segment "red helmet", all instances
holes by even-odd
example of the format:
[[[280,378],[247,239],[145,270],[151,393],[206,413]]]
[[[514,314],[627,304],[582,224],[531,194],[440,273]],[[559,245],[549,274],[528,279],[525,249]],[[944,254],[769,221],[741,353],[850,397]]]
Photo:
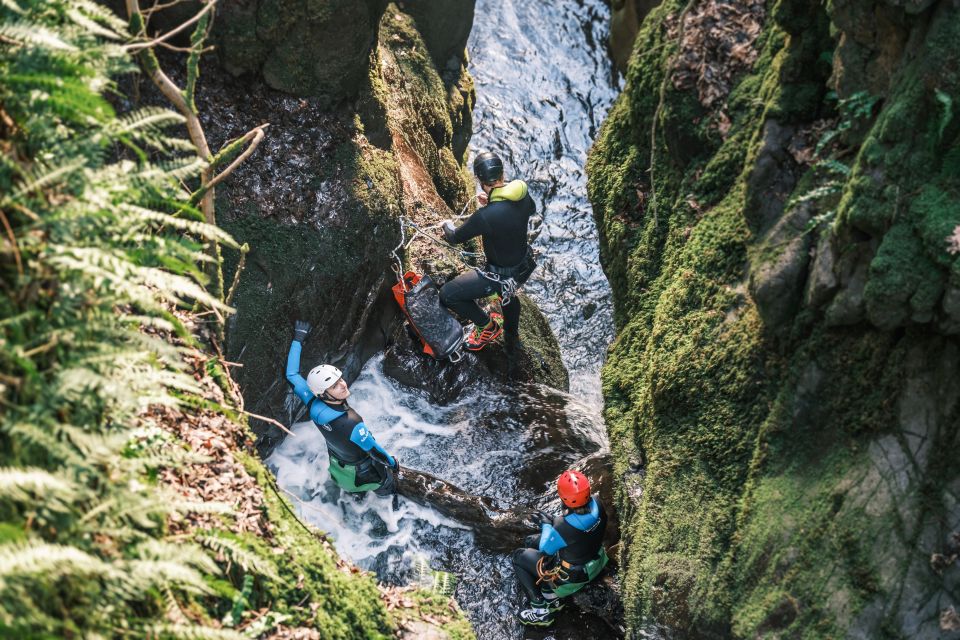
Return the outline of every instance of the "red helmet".
[[[586,476],[577,471],[571,470],[567,470],[560,475],[557,484],[558,493],[563,503],[568,507],[573,508],[582,507],[588,503],[591,495],[589,481]]]

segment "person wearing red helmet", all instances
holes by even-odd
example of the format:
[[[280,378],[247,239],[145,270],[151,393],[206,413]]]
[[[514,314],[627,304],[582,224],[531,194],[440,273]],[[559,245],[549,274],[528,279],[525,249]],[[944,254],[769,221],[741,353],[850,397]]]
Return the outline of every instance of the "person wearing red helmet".
[[[536,514],[532,523],[540,528],[540,533],[525,538],[526,548],[515,550],[511,559],[520,583],[530,600],[531,607],[520,612],[520,622],[527,625],[549,626],[562,606],[561,598],[573,594],[598,576],[609,560],[602,543],[607,521],[607,517],[599,500],[591,495],[589,480],[579,471],[567,470],[557,480],[557,490],[565,508],[563,514],[555,517],[542,513]]]

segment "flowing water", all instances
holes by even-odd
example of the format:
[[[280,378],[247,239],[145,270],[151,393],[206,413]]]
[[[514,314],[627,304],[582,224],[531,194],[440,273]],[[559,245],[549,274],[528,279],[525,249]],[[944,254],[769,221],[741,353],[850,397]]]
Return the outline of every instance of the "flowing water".
[[[404,388],[382,374],[382,355],[369,360],[352,389],[351,403],[384,446],[406,466],[434,474],[475,494],[490,496],[503,508],[545,502],[558,472],[589,455],[602,455],[606,448],[598,370],[613,335],[611,293],[599,265],[596,233],[586,195],[585,160],[592,138],[616,94],[605,49],[610,10],[602,0],[555,0],[549,3],[524,0],[479,0],[468,49],[478,92],[472,148],[496,150],[506,160],[508,176],[526,179],[545,219],[537,245],[540,266],[525,288],[546,314],[559,339],[563,357],[572,377],[570,395],[538,387],[513,387],[481,383],[454,404],[438,408],[421,392]],[[500,640],[527,637],[514,617],[521,600],[508,556],[476,547],[471,530],[407,499],[343,496],[328,476],[326,451],[321,433],[310,423],[301,423],[267,460],[281,487],[295,496],[303,517],[332,535],[338,551],[385,582],[401,584],[417,579],[426,565],[458,576],[454,595],[474,624],[478,637]],[[604,637],[607,632],[599,621],[565,616],[554,633],[556,638]]]

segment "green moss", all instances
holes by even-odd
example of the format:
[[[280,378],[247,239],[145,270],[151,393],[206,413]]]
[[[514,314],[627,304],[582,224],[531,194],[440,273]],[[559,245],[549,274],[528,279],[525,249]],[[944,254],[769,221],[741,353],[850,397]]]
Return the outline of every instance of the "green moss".
[[[393,637],[393,625],[382,601],[372,575],[341,570],[337,567],[335,551],[321,533],[305,525],[294,516],[291,505],[277,493],[273,479],[259,461],[242,454],[236,454],[239,460],[264,490],[265,515],[272,524],[277,553],[270,553],[261,540],[248,537],[240,538],[264,555],[275,559],[281,576],[289,577],[286,582],[269,584],[254,597],[273,602],[274,611],[292,615],[291,623],[307,625],[317,630],[325,638],[387,639]]]
[[[433,627],[432,631],[444,634],[447,640],[474,640],[476,637],[471,626],[457,606],[449,597],[419,589],[406,593],[411,603],[411,607],[401,607],[393,613],[399,620],[410,619],[430,620]]]
[[[389,4],[383,19],[379,36],[381,55],[386,67],[381,74],[391,90],[387,104],[391,105],[392,126],[414,150],[428,172],[439,195],[452,209],[465,202],[468,183],[464,183],[461,166],[469,132],[471,117],[469,112],[473,104],[473,84],[465,67],[462,66],[455,82],[445,83],[413,19],[394,4]]]
[[[891,228],[884,236],[876,255],[870,266],[870,277],[864,292],[868,316],[874,324],[882,327],[893,328],[904,323],[913,313],[923,317],[932,316],[934,304],[938,301],[943,290],[939,270],[925,255],[921,240],[915,236],[910,224],[900,223]]]
[[[761,158],[762,133],[768,120],[800,128],[831,114],[827,94],[832,25],[824,9],[800,2],[776,1],[757,44],[760,52],[752,72],[737,80],[726,102],[732,125],[722,142],[695,130],[686,138],[658,134],[656,150],[649,147],[659,88],[676,44],[665,41],[664,19],[681,8],[669,1],[651,13],[641,29],[623,93],[611,110],[588,160],[588,191],[600,231],[601,257],[614,292],[617,335],[603,372],[604,410],[618,478],[645,464],[642,500],[617,489],[625,545],[622,555],[627,620],[635,626],[648,615],[698,637],[843,637],[861,610],[909,561],[912,529],[889,500],[867,503],[872,484],[870,443],[895,427],[906,351],[926,344],[922,335],[901,335],[867,327],[827,328],[818,309],[806,309],[775,343],[770,340],[744,283],[751,264],[768,260],[780,249],[764,244],[747,226],[751,202],[770,194],[748,194],[747,179]],[[945,44],[960,22],[936,19],[918,58],[907,57],[880,114],[863,115],[863,146],[845,151],[853,161],[833,230],[841,248],[868,233],[877,239],[864,297],[870,319],[883,328],[928,321],[937,311],[945,280],[960,270],[944,249],[944,238],[957,223],[960,155],[950,151],[958,133],[948,119],[928,117],[945,111],[932,86],[957,88],[955,50]],[[679,126],[680,116],[693,117],[689,95],[667,90],[661,112],[663,130]],[[809,190],[814,177],[810,172],[797,183],[795,194]],[[882,562],[871,550],[892,549]],[[938,55],[935,80],[928,69]],[[850,134],[843,144],[855,145],[858,137]]]

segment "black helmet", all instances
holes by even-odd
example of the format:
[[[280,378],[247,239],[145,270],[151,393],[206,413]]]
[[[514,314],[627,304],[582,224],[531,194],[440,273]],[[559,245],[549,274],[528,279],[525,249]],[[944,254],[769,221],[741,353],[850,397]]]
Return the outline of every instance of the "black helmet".
[[[495,182],[503,177],[504,169],[502,160],[495,154],[491,152],[481,152],[475,159],[473,165],[473,170],[476,177],[484,184],[490,184]]]

